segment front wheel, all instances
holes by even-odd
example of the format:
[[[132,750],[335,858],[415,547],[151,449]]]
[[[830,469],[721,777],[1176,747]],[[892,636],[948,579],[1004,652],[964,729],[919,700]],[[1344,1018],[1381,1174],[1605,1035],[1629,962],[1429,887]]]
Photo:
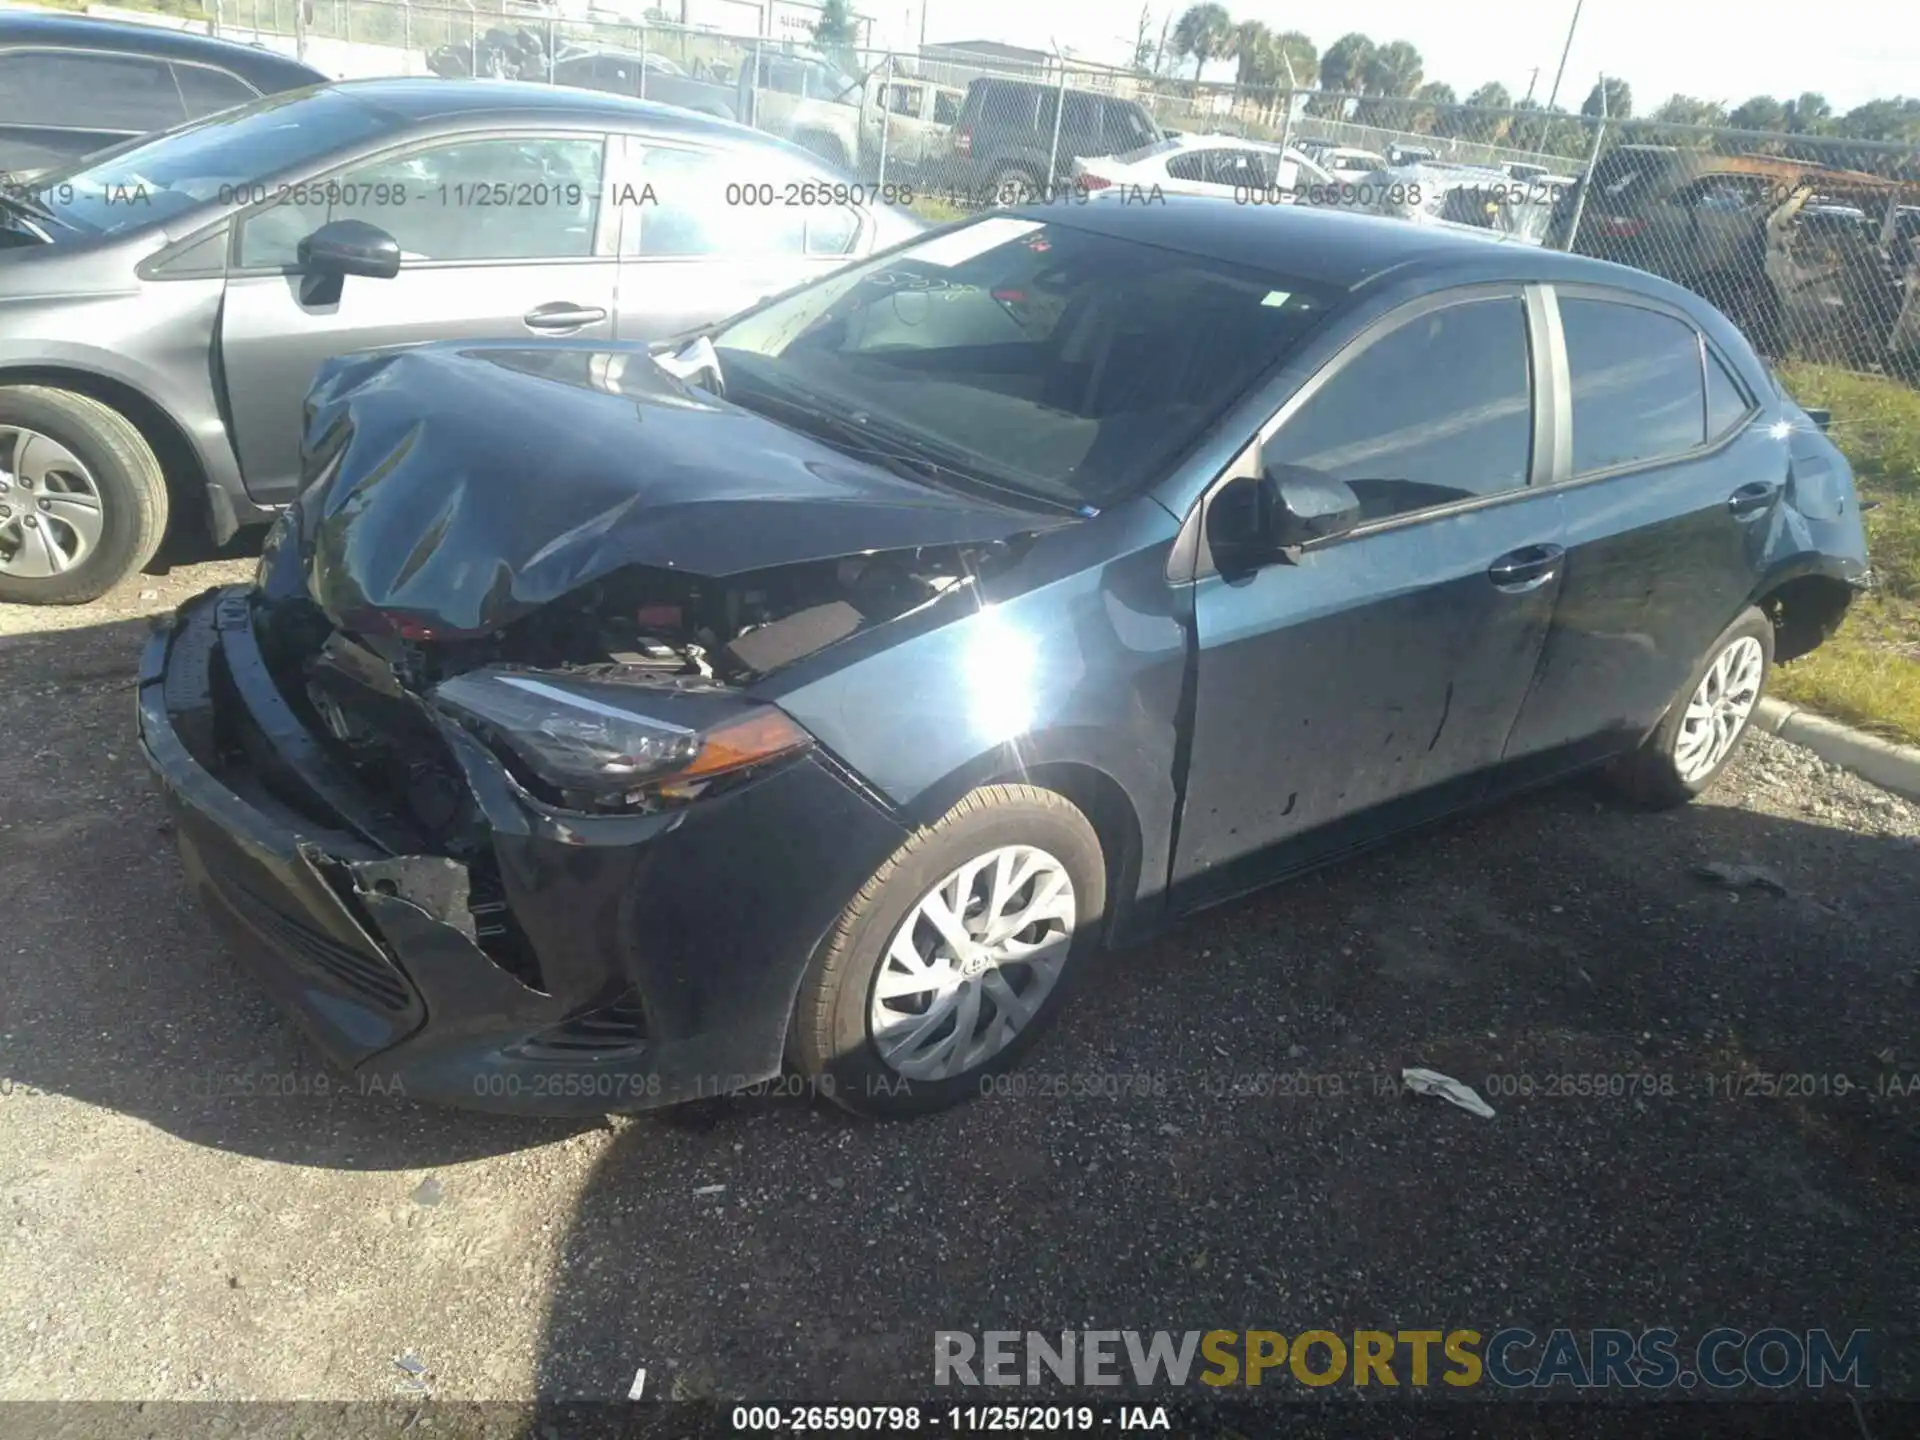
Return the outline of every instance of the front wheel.
[[[1758,607],[1749,607],[1716,639],[1689,678],[1680,696],[1640,749],[1617,766],[1613,778],[1630,798],[1651,808],[1666,808],[1686,803],[1709,789],[1737,750],[1770,677],[1775,649],[1772,621]]]
[[[151,447],[129,419],[96,399],[70,391],[40,386],[0,386],[0,603],[75,604],[92,600],[146,564],[158,548],[168,518],[168,499],[164,476]]]
[[[942,818],[907,841],[854,897],[802,982],[794,1019],[793,1054],[801,1073],[850,1111],[888,1117],[932,1112],[978,1094],[993,1075],[1012,1066],[1057,1013],[1088,951],[1096,946],[1105,908],[1105,865],[1099,840],[1085,815],[1058,793],[1023,785],[994,785],[973,790]]]

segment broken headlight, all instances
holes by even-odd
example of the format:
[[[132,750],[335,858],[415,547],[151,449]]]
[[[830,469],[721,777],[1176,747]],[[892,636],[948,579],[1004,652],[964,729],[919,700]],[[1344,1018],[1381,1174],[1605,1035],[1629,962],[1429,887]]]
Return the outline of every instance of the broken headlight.
[[[571,807],[602,810],[642,809],[695,799],[716,783],[797,752],[813,743],[808,733],[775,706],[743,706],[735,697],[638,693],[635,686],[577,681],[558,676],[486,668],[451,678],[433,690],[434,705],[481,735]],[[661,711],[676,711],[676,719],[665,719]]]

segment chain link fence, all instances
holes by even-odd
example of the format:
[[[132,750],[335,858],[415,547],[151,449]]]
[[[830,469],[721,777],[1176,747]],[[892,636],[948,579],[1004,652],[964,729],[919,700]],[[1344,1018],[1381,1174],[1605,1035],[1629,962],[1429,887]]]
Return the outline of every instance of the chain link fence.
[[[1769,358],[1810,358],[1920,382],[1920,154],[1911,147],[1805,135],[1765,134],[1515,108],[1498,110],[1294,88],[1201,84],[1056,58],[1024,65],[936,46],[921,54],[848,48],[826,51],[767,36],[720,33],[630,14],[508,0],[210,0],[209,30],[287,51],[341,77],[398,74],[516,78],[626,94],[737,120],[808,148],[858,179],[907,193],[929,219],[1035,198],[1076,205],[1104,188],[1146,204],[1180,192],[1228,194],[1242,202],[1329,205],[1567,249],[1648,270],[1696,291],[1725,311]]]

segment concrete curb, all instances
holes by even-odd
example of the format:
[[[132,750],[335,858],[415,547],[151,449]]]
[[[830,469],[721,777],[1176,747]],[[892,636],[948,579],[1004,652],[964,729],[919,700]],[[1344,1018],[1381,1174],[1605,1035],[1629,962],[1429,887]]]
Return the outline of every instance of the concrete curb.
[[[1920,804],[1920,748],[1893,743],[1854,729],[1781,700],[1769,697],[1760,700],[1752,721],[1765,730],[1910,801]]]

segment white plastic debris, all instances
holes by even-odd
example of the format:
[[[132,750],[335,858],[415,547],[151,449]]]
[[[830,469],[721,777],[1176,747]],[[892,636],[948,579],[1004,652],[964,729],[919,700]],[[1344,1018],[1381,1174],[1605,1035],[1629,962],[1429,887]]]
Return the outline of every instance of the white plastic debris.
[[[647,1371],[645,1367],[637,1368],[635,1376],[630,1386],[628,1397],[629,1401],[638,1401],[642,1399],[646,1380]]]
[[[727,1187],[723,1184],[713,1184],[695,1188],[692,1193],[696,1197],[704,1197],[723,1193]]]
[[[1482,1118],[1493,1118],[1496,1112],[1469,1086],[1453,1078],[1429,1069],[1410,1067],[1402,1070],[1402,1082],[1417,1094],[1437,1096]]]

